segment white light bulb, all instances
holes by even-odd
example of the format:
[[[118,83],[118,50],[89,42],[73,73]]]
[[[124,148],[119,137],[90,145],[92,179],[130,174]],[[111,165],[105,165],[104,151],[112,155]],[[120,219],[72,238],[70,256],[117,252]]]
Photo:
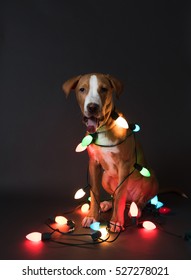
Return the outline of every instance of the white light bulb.
[[[82,152],[87,149],[87,146],[82,146],[82,143],[79,143],[76,148],[75,151],[78,152]]]
[[[137,217],[138,213],[138,208],[135,202],[132,202],[130,206],[130,210],[129,210],[131,217]]]
[[[123,128],[128,129],[129,127],[128,123],[127,122],[123,117],[119,116],[115,121],[116,125]]]
[[[101,233],[101,238],[104,239],[108,236],[108,232],[106,228],[107,227],[102,227],[104,228],[100,228],[99,230]]]
[[[149,221],[144,221],[142,225],[145,229],[150,230],[152,230],[156,228],[156,225],[153,223]]]
[[[82,188],[78,190],[75,194],[74,198],[76,199],[80,199],[81,198],[86,194]]]
[[[38,242],[42,240],[42,234],[39,232],[33,232],[27,235],[26,236],[27,239],[34,242]]]

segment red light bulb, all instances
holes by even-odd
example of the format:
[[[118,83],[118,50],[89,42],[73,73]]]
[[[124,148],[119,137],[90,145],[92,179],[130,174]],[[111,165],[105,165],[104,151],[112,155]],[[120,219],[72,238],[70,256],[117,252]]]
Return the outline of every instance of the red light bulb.
[[[160,214],[167,214],[171,212],[171,209],[167,207],[162,207],[158,210]]]

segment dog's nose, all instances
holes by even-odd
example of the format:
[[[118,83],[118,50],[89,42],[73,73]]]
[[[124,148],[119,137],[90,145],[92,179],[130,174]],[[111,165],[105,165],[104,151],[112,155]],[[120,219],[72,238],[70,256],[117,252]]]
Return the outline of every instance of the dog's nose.
[[[87,107],[89,113],[94,114],[98,113],[99,109],[99,105],[95,103],[89,103]]]

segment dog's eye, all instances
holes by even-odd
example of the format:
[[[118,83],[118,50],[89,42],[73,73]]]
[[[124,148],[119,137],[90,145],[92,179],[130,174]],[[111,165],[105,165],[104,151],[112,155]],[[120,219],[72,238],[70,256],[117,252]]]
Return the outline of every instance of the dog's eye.
[[[101,87],[101,89],[100,89],[102,93],[104,93],[108,91],[109,90],[105,87]]]
[[[83,87],[79,89],[80,92],[84,92],[85,91],[85,87],[84,89]]]

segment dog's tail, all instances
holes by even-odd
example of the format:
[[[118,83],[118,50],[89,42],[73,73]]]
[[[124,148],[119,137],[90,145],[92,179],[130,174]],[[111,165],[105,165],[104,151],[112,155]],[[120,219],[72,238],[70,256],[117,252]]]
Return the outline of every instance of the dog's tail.
[[[168,188],[170,189],[163,189],[159,190],[158,194],[160,195],[161,194],[168,194],[173,193],[182,197],[186,199],[189,199],[189,196],[185,193],[178,189]]]

